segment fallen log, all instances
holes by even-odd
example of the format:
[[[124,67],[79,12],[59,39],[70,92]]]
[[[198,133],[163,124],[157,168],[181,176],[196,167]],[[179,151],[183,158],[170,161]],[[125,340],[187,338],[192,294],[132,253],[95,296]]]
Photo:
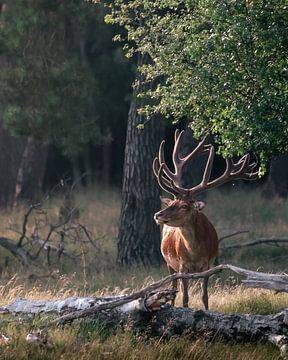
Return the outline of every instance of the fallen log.
[[[49,325],[59,323],[59,319],[72,320],[73,314],[90,310],[94,307],[94,312],[90,313],[89,321],[97,321],[103,326],[116,327],[123,326],[145,337],[157,337],[167,340],[172,337],[184,335],[194,338],[204,336],[208,339],[218,336],[227,340],[248,341],[248,342],[261,341],[271,342],[279,348],[283,358],[288,355],[288,309],[273,315],[230,314],[186,308],[177,308],[164,304],[175,296],[175,290],[163,290],[148,294],[143,298],[134,300],[124,303],[128,296],[119,296],[108,298],[70,298],[52,301],[46,300],[32,300],[18,299],[12,304],[1,308],[1,313],[18,314],[27,314],[54,313],[61,316],[52,321]],[[123,305],[114,307],[116,302]],[[98,305],[98,311],[95,310]]]
[[[209,337],[219,336],[228,340],[253,341],[268,341],[278,346],[283,357],[288,356],[288,308],[272,315],[236,314],[226,314],[217,312],[175,307],[165,304],[176,296],[176,291],[166,289],[158,291],[159,288],[170,283],[174,279],[184,278],[194,279],[203,278],[227,269],[247,277],[243,282],[249,287],[262,287],[275,290],[288,292],[288,276],[260,273],[228,265],[220,265],[203,273],[189,274],[176,273],[160,280],[133,294],[101,298],[71,298],[60,300],[32,300],[18,299],[13,303],[0,308],[0,314],[12,314],[17,315],[30,314],[55,313],[56,317],[46,325],[47,329],[51,325],[61,325],[85,317],[99,322],[105,326],[125,326],[140,334],[147,336],[157,336],[163,339],[168,339],[173,336],[189,335],[195,337],[204,336]]]

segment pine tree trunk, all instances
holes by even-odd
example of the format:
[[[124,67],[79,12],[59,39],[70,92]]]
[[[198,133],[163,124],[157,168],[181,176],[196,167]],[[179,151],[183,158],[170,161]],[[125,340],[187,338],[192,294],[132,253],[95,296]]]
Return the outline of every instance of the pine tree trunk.
[[[13,205],[15,194],[15,189],[18,170],[21,162],[22,154],[24,150],[25,144],[24,140],[21,138],[17,138],[11,135],[9,131],[2,126],[2,123],[0,123],[0,170],[1,168],[0,177],[0,207],[5,208],[14,206]]]
[[[47,159],[48,153],[48,145],[43,145],[34,141],[32,137],[29,137],[27,140],[18,169],[16,181],[16,185],[14,197],[14,206],[18,205],[20,201],[24,200],[28,200],[34,203],[40,200]]]
[[[154,213],[160,209],[160,192],[152,170],[152,162],[157,152],[162,135],[162,125],[160,120],[155,117],[146,123],[143,130],[136,127],[138,125],[144,123],[145,119],[136,112],[141,104],[136,95],[140,92],[151,85],[144,82],[138,72],[136,79],[139,84],[135,87],[128,117],[127,131],[125,152],[123,185],[122,192],[122,204],[118,240],[118,262],[125,265],[138,264],[148,265],[157,264],[161,261],[160,246],[160,230],[153,220]],[[148,57],[144,55],[138,55],[138,66],[148,62]]]

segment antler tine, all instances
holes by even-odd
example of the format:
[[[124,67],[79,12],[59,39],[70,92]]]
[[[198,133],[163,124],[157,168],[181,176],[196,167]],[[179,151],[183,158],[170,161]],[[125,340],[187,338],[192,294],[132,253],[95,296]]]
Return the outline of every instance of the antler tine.
[[[257,163],[249,164],[250,158],[250,154],[246,154],[236,163],[233,162],[232,158],[226,158],[226,168],[223,174],[219,177],[215,179],[210,182],[206,183],[206,185],[201,187],[199,185],[192,190],[193,195],[202,191],[217,187],[229,181],[242,179],[247,180],[252,180],[257,179],[258,175],[258,171],[256,172],[249,172],[254,169]]]
[[[174,135],[174,142],[176,143],[178,136],[179,138],[179,133],[180,133],[179,129],[176,129]]]
[[[241,175],[243,172],[243,170],[245,175],[245,170],[246,170],[249,164],[250,159],[250,155],[251,154],[247,153],[235,164],[232,165],[234,165],[234,167],[235,171],[233,171],[230,173],[234,175],[232,176],[237,176],[239,174]],[[239,166],[238,170],[237,167],[237,166]],[[233,162],[232,160],[232,164]]]
[[[161,173],[160,170],[160,165],[158,157],[155,157],[153,163],[153,170],[154,174],[157,178],[157,180],[160,172],[161,178],[163,185],[164,183],[166,187],[169,188],[171,187],[171,181],[167,178],[165,178],[165,174],[161,169]],[[164,165],[163,163],[162,165]],[[163,166],[162,167],[163,169]]]
[[[170,170],[166,164],[164,152],[165,140],[163,140],[160,145],[159,149],[159,153],[158,155],[159,159],[159,163],[160,165],[163,164],[163,169],[168,178],[173,179],[175,182],[175,174]]]
[[[206,153],[204,152],[209,151],[212,145],[211,144],[205,145],[206,139],[207,141],[208,136],[205,136],[192,152],[189,153],[189,154],[182,158],[180,157],[179,153],[182,143],[184,134],[184,130],[179,133],[179,130],[177,129],[174,136],[175,138],[175,143],[172,156],[173,163],[175,171],[175,173],[174,174],[170,172],[169,177],[172,175],[173,181],[177,184],[179,185],[180,181],[181,173],[183,166],[193,157],[199,154]]]
[[[211,146],[209,152],[209,154],[206,166],[205,168],[203,177],[201,185],[206,186],[210,178],[211,174],[214,157],[215,151],[213,146]]]
[[[248,180],[252,180],[256,179],[259,175],[259,170],[258,170],[255,172],[253,172],[254,168],[258,165],[258,161],[252,162],[254,163],[249,164],[250,160],[250,155],[249,153],[245,155],[234,165],[238,165],[241,164],[241,166],[238,171],[234,172],[232,172],[233,176],[240,176],[238,177],[244,179]]]
[[[158,157],[155,157],[153,161],[153,165],[152,166],[153,172],[156,177],[158,176],[160,166]]]
[[[175,196],[179,195],[180,194],[184,195],[186,194],[186,190],[181,188],[182,187],[177,186],[177,184],[165,174],[165,164],[160,164],[158,157],[155,157],[153,163],[153,171],[156,177],[161,188],[167,192]]]
[[[210,148],[213,146],[210,144],[205,144],[206,140],[207,142],[208,135],[206,135],[199,143],[195,149],[189,154],[184,158],[180,160],[182,160],[185,163],[190,160],[193,156],[200,154],[202,154],[208,151],[210,151]]]
[[[195,186],[190,189],[189,190],[189,196],[195,195],[196,194],[200,192],[205,190],[208,184],[211,174],[215,152],[214,148],[211,144],[209,147],[209,153],[203,176],[202,180],[200,184]]]
[[[159,171],[158,169],[158,174],[155,174],[157,178],[159,186],[165,191],[169,193],[175,197],[179,194],[179,192],[175,190],[173,186],[171,181],[163,176],[163,172],[164,164],[160,164]],[[158,165],[154,165],[155,162],[157,162],[158,158],[155,158],[153,164],[153,170]]]
[[[173,162],[175,170],[175,174],[179,173],[179,165],[181,170],[181,160],[179,155],[179,151],[181,146],[184,133],[183,129],[179,134],[179,130],[177,129],[174,134],[175,142],[172,157]]]
[[[247,168],[249,171],[244,175],[246,175],[245,179],[248,180],[254,180],[258,178],[259,178],[259,168],[257,171],[253,172],[253,171],[258,164],[258,160],[256,156],[256,161],[252,162],[254,163],[248,164]]]

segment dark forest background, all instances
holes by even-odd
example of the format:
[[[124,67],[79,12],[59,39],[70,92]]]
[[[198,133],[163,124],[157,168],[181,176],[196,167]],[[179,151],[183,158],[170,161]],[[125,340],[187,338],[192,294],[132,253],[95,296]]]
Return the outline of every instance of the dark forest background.
[[[135,76],[137,59],[127,59],[123,54],[121,44],[113,41],[113,37],[123,31],[116,26],[104,24],[104,16],[107,11],[103,5],[78,0],[68,2],[48,1],[30,1],[28,7],[25,1],[0,2],[1,10],[0,61],[1,71],[0,122],[0,204],[1,208],[12,207],[20,200],[37,201],[43,191],[47,192],[62,180],[77,181],[79,186],[88,186],[94,183],[100,183],[121,187],[122,181],[124,153],[128,113],[132,97],[132,86]],[[286,197],[288,186],[287,177],[288,159],[286,154],[270,161],[269,172],[259,184],[263,186],[263,193],[269,197],[275,194]],[[168,140],[168,148],[173,136],[173,127],[166,122],[166,136]],[[178,127],[186,127],[184,120]]]
[[[34,202],[43,190],[48,191],[63,179],[78,179],[84,174],[78,185],[86,186],[98,182],[120,186],[122,177],[127,118],[131,96],[134,71],[133,61],[128,61],[123,54],[120,44],[115,43],[112,38],[119,30],[104,23],[105,10],[103,6],[80,1],[67,2],[47,1],[31,1],[28,7],[25,1],[9,1],[1,4],[0,64],[1,68],[1,128],[0,132],[1,154],[0,158],[1,175],[0,207],[10,207],[21,198]]]

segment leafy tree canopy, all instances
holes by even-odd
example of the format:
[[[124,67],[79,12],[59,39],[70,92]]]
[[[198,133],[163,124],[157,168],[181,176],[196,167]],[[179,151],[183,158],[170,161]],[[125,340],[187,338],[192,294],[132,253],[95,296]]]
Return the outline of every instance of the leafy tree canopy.
[[[183,117],[191,118],[191,127],[198,138],[208,132],[212,133],[220,146],[220,152],[225,156],[242,154],[250,150],[259,154],[263,162],[274,154],[288,151],[288,19],[288,9],[287,0],[138,0],[131,1],[117,0],[113,2],[111,14],[107,17],[107,21],[124,25],[127,31],[126,46],[128,56],[136,50],[151,55],[152,63],[141,69],[148,80],[157,78],[162,80],[157,86],[142,96],[148,96],[150,103],[141,110],[149,117],[152,113],[158,112],[175,121]]]
[[[6,9],[1,14],[0,53],[2,60],[6,58],[6,65],[2,62],[0,79],[1,83],[0,91],[1,117],[5,125],[17,134],[31,136],[42,141],[52,142],[62,149],[66,155],[72,156],[80,152],[87,143],[104,141],[107,134],[101,130],[97,122],[97,109],[95,109],[95,100],[99,95],[99,88],[86,58],[86,42],[89,23],[97,16],[98,8],[90,3],[80,0],[66,1],[52,0],[32,0],[28,3],[24,0],[15,0],[7,3]]]

